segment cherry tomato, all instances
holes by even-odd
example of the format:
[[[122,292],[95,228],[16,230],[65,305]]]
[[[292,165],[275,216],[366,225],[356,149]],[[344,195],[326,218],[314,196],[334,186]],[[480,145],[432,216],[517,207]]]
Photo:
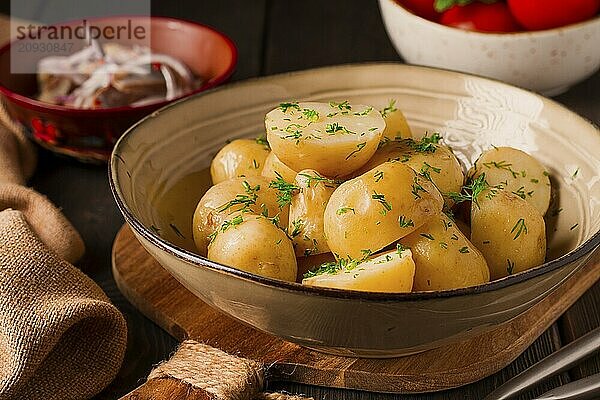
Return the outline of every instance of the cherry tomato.
[[[600,9],[600,0],[507,0],[510,10],[519,23],[528,30],[538,30],[549,29],[566,25],[586,20],[592,18]]]
[[[438,21],[440,17],[439,13],[435,11],[434,6],[434,0],[400,0],[399,2],[408,9],[417,15],[432,21]]]
[[[497,3],[487,4],[478,2],[474,2],[464,6],[454,5],[443,13],[441,17],[440,22],[445,25],[467,30],[491,32],[512,32],[521,30],[520,26],[510,12],[505,3]]]

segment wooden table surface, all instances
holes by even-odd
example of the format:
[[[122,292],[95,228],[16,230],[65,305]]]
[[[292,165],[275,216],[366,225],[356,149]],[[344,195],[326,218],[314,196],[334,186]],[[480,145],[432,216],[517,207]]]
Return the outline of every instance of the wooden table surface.
[[[177,17],[209,24],[227,34],[238,44],[239,62],[233,81],[241,79],[319,66],[353,62],[386,60],[401,61],[384,31],[376,0],[305,0],[299,1],[251,0],[153,1],[152,14]],[[144,379],[154,364],[167,357],[176,347],[176,342],[132,307],[117,290],[111,275],[110,256],[112,242],[123,221],[113,201],[108,185],[106,167],[86,165],[41,151],[39,167],[31,183],[38,191],[45,194],[61,208],[83,236],[87,246],[87,254],[80,264],[81,269],[97,281],[126,316],[129,328],[129,341],[126,359],[118,378],[98,399],[114,399],[134,388]],[[398,396],[314,387],[296,384],[274,383],[268,389],[302,393],[322,399],[481,399],[495,387],[580,335],[600,325],[600,283],[596,285],[511,365],[491,377],[459,389],[433,394]],[[600,73],[555,99],[600,126]],[[578,368],[547,381],[533,393],[540,393],[550,388],[600,371],[600,356],[583,363]],[[59,8],[34,0],[40,18],[59,12]],[[531,392],[521,398],[534,398]]]

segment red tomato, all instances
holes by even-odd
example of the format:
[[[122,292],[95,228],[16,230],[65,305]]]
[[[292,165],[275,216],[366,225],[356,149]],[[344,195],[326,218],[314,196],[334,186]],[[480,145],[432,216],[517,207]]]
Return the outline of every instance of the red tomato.
[[[439,21],[440,14],[434,10],[434,0],[399,0],[400,3],[408,9],[417,15],[432,21]]]
[[[519,25],[508,9],[506,3],[496,3],[488,4],[477,2],[462,6],[456,5],[445,11],[441,17],[440,22],[445,25],[467,30],[491,32],[512,32],[521,30]]]
[[[512,13],[522,26],[530,30],[538,30],[549,29],[566,25],[586,20],[592,18],[600,9],[600,0],[508,0],[508,4]]]

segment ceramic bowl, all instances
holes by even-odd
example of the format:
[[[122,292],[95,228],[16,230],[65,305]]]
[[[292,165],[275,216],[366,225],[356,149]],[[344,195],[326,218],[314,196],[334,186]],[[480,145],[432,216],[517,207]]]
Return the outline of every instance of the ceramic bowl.
[[[592,124],[556,103],[541,96],[494,81],[455,72],[398,64],[377,63],[331,67],[273,76],[237,83],[177,102],[149,116],[131,128],[117,143],[110,162],[110,182],[117,204],[139,241],[157,261],[188,289],[210,305],[258,329],[308,347],[337,354],[370,357],[388,357],[415,353],[478,335],[524,312],[554,290],[586,262],[600,242],[600,133]],[[282,102],[291,99],[316,101],[343,100],[376,106],[386,104],[390,98],[398,99],[397,105],[406,115],[416,137],[433,130],[441,132],[465,165],[470,166],[483,149],[508,144],[532,154],[550,170],[555,191],[553,208],[562,207],[562,212],[548,218],[549,262],[527,271],[479,286],[448,291],[399,294],[370,293],[311,287],[261,277],[210,261],[194,253],[191,237],[191,217],[196,204],[209,185],[206,170],[216,152],[229,140],[242,137],[255,137],[264,131],[264,114]]]
[[[2,105],[11,120],[19,124],[34,141],[51,150],[87,161],[106,161],[118,137],[136,121],[170,102],[164,101],[146,105],[117,107],[102,109],[80,109],[41,102],[35,99],[38,92],[36,74],[11,74],[10,48],[22,44],[27,44],[25,40],[17,40],[7,44],[0,49],[0,97]],[[211,88],[227,80],[233,72],[237,59],[237,51],[233,43],[229,38],[209,27],[192,22],[162,17],[150,17],[151,41],[150,47],[157,52],[170,55],[180,59],[197,75],[205,78],[205,82],[195,91],[185,94],[183,97]],[[148,17],[108,17],[91,20],[100,28],[107,26],[126,26],[130,19],[134,26],[145,25]],[[46,53],[30,53],[27,61],[35,65]],[[83,46],[83,40],[74,42],[73,51]],[[124,44],[132,43],[126,37],[115,41]]]
[[[540,31],[509,33],[485,33],[468,31],[445,26],[422,18],[409,11],[394,0],[379,0],[382,17],[389,37],[400,55],[409,63],[450,69],[490,77],[551,96],[559,94],[595,73],[600,67],[600,16],[587,21],[558,28]]]

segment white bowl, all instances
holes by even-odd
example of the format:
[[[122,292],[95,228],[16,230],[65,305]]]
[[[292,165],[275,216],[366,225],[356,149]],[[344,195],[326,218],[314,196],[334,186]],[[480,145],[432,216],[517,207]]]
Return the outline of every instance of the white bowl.
[[[407,63],[451,69],[489,77],[500,80],[550,96],[560,94],[575,84],[594,74],[600,67],[600,17],[559,28],[540,31],[508,33],[487,33],[467,31],[442,25],[422,18],[412,13],[393,0],[378,0],[387,32],[396,49]]]
[[[141,243],[155,259],[188,289],[210,305],[260,330],[304,346],[341,355],[372,357],[389,357],[410,354],[442,346],[482,334],[528,310],[583,266],[600,244],[600,134],[594,126],[551,100],[501,83],[454,72],[400,64],[378,63],[329,67],[260,78],[237,83],[177,102],[150,115],[129,129],[117,143],[110,162],[110,181],[118,206]],[[509,145],[530,153],[550,170],[554,192],[553,208],[560,206],[564,210],[548,219],[548,263],[493,282],[467,288],[444,291],[388,294],[313,287],[266,278],[211,261],[195,253],[192,237],[192,216],[197,203],[209,185],[208,179],[186,180],[190,177],[205,177],[213,156],[227,141],[243,137],[255,137],[264,131],[264,114],[289,98],[304,101],[323,101],[337,99],[380,107],[395,98],[397,107],[403,111],[415,136],[420,138],[426,132],[439,131],[466,167],[470,167],[484,148]]]

